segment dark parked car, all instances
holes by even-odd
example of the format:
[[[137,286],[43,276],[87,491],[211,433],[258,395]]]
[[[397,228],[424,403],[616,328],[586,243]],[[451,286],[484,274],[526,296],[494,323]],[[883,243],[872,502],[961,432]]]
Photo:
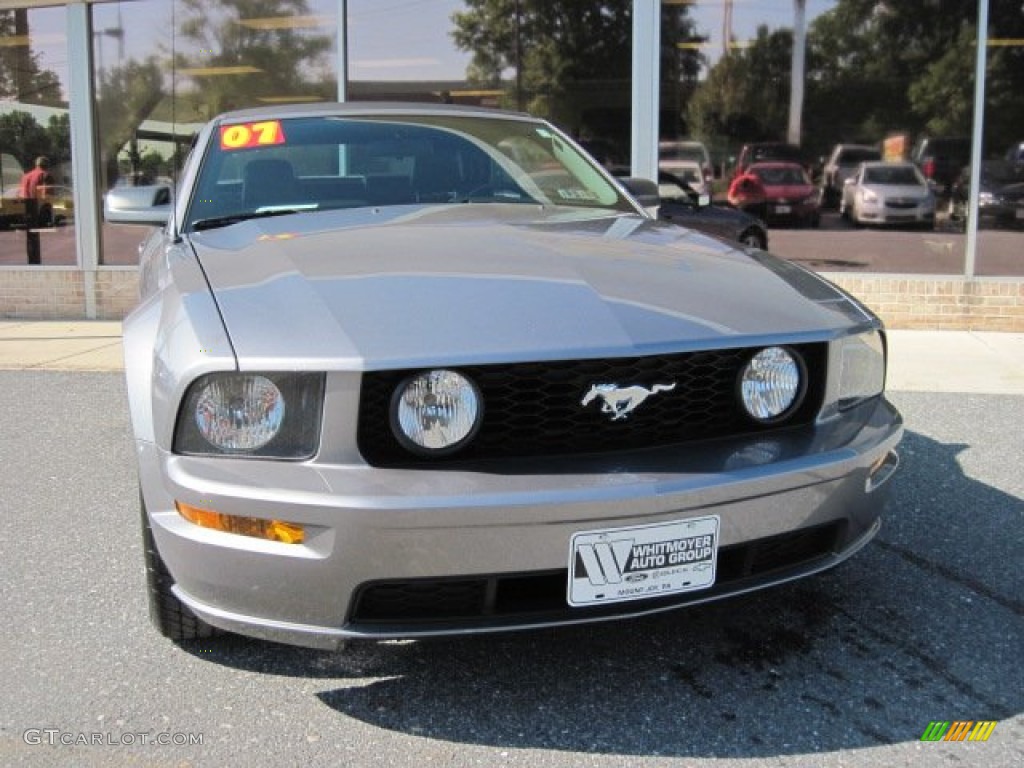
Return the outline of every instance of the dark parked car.
[[[756,217],[732,207],[712,205],[709,195],[701,195],[667,173],[659,173],[658,181],[660,200],[659,215],[660,219],[718,236],[728,240],[737,241],[746,246],[767,249],[768,245],[767,229],[762,221]]]
[[[841,200],[844,182],[855,173],[860,163],[865,162],[882,160],[881,152],[877,147],[858,144],[836,144],[833,149],[824,167],[821,184],[821,208],[838,208]]]
[[[979,225],[1000,228],[1024,228],[1024,174],[1003,163],[983,165],[980,175],[978,202]],[[964,168],[952,188],[948,209],[950,223],[960,227],[965,226],[968,218],[970,187],[970,166]]]
[[[947,194],[958,177],[963,167],[970,163],[971,145],[970,139],[965,137],[941,137],[939,138],[923,138],[915,145],[911,159],[920,169],[925,178],[932,182],[938,194]]]
[[[1004,156],[1004,161],[1013,168],[1015,172],[1024,172],[1024,141],[1020,141],[1012,144],[1007,150]]]
[[[712,205],[710,195],[697,192],[686,181],[664,171],[658,174],[658,218],[750,247],[768,249],[768,235],[764,222],[752,215],[732,207]],[[638,196],[639,190],[635,188],[635,179],[621,179],[627,190]],[[614,171],[617,176],[624,177],[628,175],[628,169],[620,168]]]

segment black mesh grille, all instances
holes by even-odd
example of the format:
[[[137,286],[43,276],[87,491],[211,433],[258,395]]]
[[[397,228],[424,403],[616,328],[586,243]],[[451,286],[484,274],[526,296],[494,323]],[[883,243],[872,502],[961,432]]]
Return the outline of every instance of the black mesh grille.
[[[720,549],[716,581],[714,588],[663,598],[655,598],[640,606],[635,603],[618,603],[596,608],[570,608],[566,599],[568,571],[564,569],[539,573],[381,582],[363,585],[356,593],[349,625],[388,625],[407,628],[426,624],[445,624],[453,626],[536,620],[540,621],[592,616],[608,616],[635,611],[639,608],[678,605],[733,591],[751,580],[812,563],[836,551],[847,529],[844,522],[839,521]]]
[[[483,459],[615,452],[656,447],[772,429],[783,425],[761,425],[747,416],[738,399],[738,378],[742,368],[762,347],[704,351],[661,356],[459,367],[458,371],[477,383],[485,406],[482,427],[472,442],[453,456],[420,458],[402,447],[391,430],[389,410],[392,396],[399,384],[418,370],[372,372],[364,373],[358,430],[359,448],[368,463],[379,466],[408,466]],[[801,405],[786,419],[784,426],[810,423],[821,406],[826,373],[827,343],[789,346],[805,360],[809,384]],[[649,397],[627,417],[613,421],[597,399],[584,408],[580,401],[594,384],[651,387],[676,383],[674,388]]]

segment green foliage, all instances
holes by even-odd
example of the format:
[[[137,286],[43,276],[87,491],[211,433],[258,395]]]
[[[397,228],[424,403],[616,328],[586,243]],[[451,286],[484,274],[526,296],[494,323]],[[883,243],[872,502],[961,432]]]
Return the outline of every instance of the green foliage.
[[[29,112],[13,111],[0,116],[0,145],[5,153],[13,154],[25,169],[31,168],[36,157],[45,156],[54,160],[54,144],[53,137]]]
[[[973,119],[977,0],[837,0],[835,7],[814,19],[808,31],[803,145],[811,155],[823,155],[836,142],[875,143],[894,131],[920,135],[969,135]],[[781,39],[760,33],[747,51],[722,58],[712,69],[689,103],[688,116],[697,136],[728,136],[737,142],[754,139],[781,138],[786,122],[778,108],[787,108],[789,61],[779,60]],[[988,48],[985,124],[986,145],[994,153],[1024,136],[1020,126],[1024,124],[1024,47],[1011,45]],[[1008,40],[1024,38],[1024,8],[1018,3],[992,3],[989,33]]]
[[[522,105],[531,112],[548,116],[573,83],[585,80],[620,80],[629,78],[632,27],[631,20],[632,0],[612,0],[598,3],[569,0],[466,0],[467,10],[454,13],[452,37],[457,47],[473,54],[467,75],[471,82],[488,87],[499,87],[506,71],[518,72],[520,85],[526,96]],[[509,96],[514,103],[519,101],[514,93]]]
[[[223,76],[194,74],[188,75],[195,102],[201,105],[205,113],[199,117],[207,119],[223,111],[263,105],[269,99],[307,96],[311,100],[332,99],[336,94],[336,79],[327,55],[333,49],[333,37],[299,26],[252,24],[257,20],[297,18],[309,15],[307,0],[181,0],[183,15],[180,25],[175,64],[178,71],[243,66],[252,68],[252,73]]]
[[[150,117],[156,107],[167,94],[164,75],[165,68],[158,56],[153,55],[143,61],[129,60],[103,74],[98,87],[97,108],[104,187],[112,186],[121,173],[118,162],[118,157],[124,147],[132,145],[136,130],[143,121]]]
[[[546,117],[579,137],[609,142],[616,147],[612,155],[628,155],[632,50],[632,0],[604,0],[598,3],[580,0],[465,0],[465,10],[453,13],[451,37],[458,48],[472,54],[466,78],[477,87],[505,90],[500,105]],[[662,5],[661,16],[664,43],[661,50],[662,112],[675,112],[665,126],[668,136],[684,130],[680,118],[684,106],[695,88],[702,59],[696,51],[677,48],[674,43],[699,41],[686,5]]]
[[[737,142],[784,139],[788,120],[789,77],[793,35],[789,29],[770,32],[763,26],[758,28],[755,41],[747,49],[734,52],[720,60],[697,90],[688,107],[688,120],[692,135],[711,143],[717,136],[728,136]]]
[[[49,142],[50,147],[47,153],[53,167],[71,163],[70,116],[67,112],[62,114],[51,116],[45,129]]]
[[[39,55],[26,45],[0,46],[0,99],[18,102],[54,106],[64,106],[58,75],[51,71],[42,69],[39,64]],[[0,37],[16,40],[29,34],[28,9],[0,10]]]

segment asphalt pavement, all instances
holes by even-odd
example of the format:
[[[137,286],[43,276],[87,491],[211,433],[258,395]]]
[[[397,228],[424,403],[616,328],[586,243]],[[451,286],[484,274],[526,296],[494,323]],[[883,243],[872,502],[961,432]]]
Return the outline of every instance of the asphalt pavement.
[[[904,331],[891,333],[890,397],[906,418],[901,464],[877,539],[838,569],[772,590],[640,620],[484,637],[360,644],[337,654],[233,638],[176,645],[159,636],[147,620],[133,455],[121,368],[119,323],[0,322],[0,370],[0,388],[8,405],[0,425],[0,485],[5,533],[0,540],[5,631],[0,634],[0,766],[302,766],[505,768],[879,768],[948,765],[1013,768],[1024,765],[1024,568],[1024,481],[1020,427],[1024,422],[1024,335]],[[992,721],[996,726],[985,743],[931,743],[920,739],[931,722]]]

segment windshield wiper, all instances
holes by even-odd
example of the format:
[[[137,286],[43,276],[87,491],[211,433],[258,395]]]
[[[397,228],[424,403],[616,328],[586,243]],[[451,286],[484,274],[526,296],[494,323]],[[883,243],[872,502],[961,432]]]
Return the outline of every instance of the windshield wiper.
[[[193,222],[191,226],[193,231],[200,231],[227,226],[253,219],[293,214],[314,210],[319,206],[315,204],[302,204],[291,206],[277,206],[264,208],[258,210],[202,219]]]

